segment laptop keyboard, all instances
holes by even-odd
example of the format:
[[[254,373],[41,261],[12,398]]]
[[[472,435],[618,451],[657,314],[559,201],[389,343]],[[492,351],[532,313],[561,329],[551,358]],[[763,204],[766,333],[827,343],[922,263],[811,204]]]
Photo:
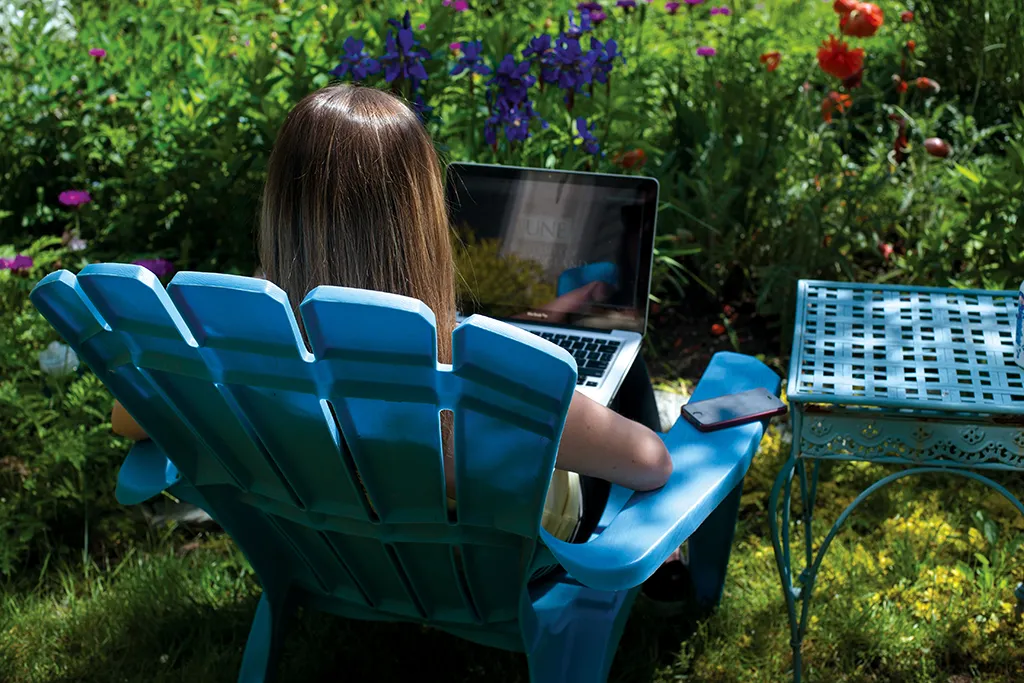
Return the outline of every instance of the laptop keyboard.
[[[558,345],[572,354],[577,362],[578,370],[577,385],[582,385],[594,387],[598,385],[598,381],[606,372],[615,353],[621,345],[621,341],[595,338],[562,333],[530,331],[535,334]]]

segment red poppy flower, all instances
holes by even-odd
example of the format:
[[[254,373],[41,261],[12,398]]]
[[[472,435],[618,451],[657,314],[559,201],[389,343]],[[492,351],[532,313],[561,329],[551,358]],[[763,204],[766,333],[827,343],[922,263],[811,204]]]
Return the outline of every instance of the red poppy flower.
[[[916,87],[920,90],[924,91],[928,91],[935,95],[941,90],[940,85],[932,79],[925,77],[919,77],[915,82]]]
[[[851,50],[846,42],[837,40],[834,36],[830,36],[828,40],[823,43],[817,54],[819,65],[823,71],[839,79],[847,79],[863,69],[864,52],[862,48]]]
[[[781,54],[776,51],[765,53],[760,56],[760,62],[765,65],[768,72],[774,72],[778,67],[781,60]]]
[[[862,86],[864,70],[863,69],[848,78],[843,80],[843,86],[848,89],[854,89]]]
[[[726,333],[726,328],[721,323],[717,323],[711,326],[711,331],[712,335],[716,336],[720,336]]]
[[[854,10],[859,3],[858,0],[835,0],[833,6],[835,12],[843,16],[847,15]]]
[[[643,149],[637,148],[621,154],[616,157],[613,161],[625,169],[637,168],[643,166],[646,161],[646,155]]]
[[[893,149],[895,162],[900,165],[907,157],[909,142],[905,134],[905,123],[901,122],[899,132],[894,142]]]
[[[913,40],[908,40],[906,44],[906,48],[911,52],[914,52],[916,47],[916,42]]]
[[[900,18],[903,23],[910,23],[914,21],[915,16],[912,11],[904,11],[900,13]]]
[[[848,109],[852,103],[852,98],[848,95],[832,91],[823,101],[821,107],[823,119],[827,124],[832,122],[833,113],[842,113]]]
[[[905,80],[898,76],[894,76],[893,78],[897,92],[901,94],[907,92],[908,88],[908,84]]]
[[[882,10],[876,5],[869,3],[858,3],[850,13],[843,16],[840,21],[840,29],[843,34],[856,37],[872,37],[883,23],[884,17]]]
[[[893,253],[894,249],[892,245],[887,243],[879,243],[878,248],[884,260],[889,260]]]

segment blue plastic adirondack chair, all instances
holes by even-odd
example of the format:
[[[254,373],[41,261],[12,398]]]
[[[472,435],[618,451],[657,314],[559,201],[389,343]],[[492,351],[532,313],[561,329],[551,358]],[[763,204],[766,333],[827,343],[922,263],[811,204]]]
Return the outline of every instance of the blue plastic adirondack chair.
[[[527,654],[532,681],[605,681],[637,588],[675,548],[688,539],[694,589],[705,605],[716,604],[721,595],[744,475],[763,434],[760,423],[702,435],[681,419],[664,437],[676,469],[663,490],[639,494],[615,486],[597,533],[587,543],[564,544],[539,528],[542,509],[576,375],[574,359],[559,347],[510,325],[475,315],[453,333],[453,364],[437,364],[435,316],[422,302],[400,296],[338,287],[317,287],[300,308],[311,350],[306,350],[284,292],[262,279],[180,272],[165,290],[155,276],[138,266],[107,264],[49,274],[31,293],[34,304],[153,438],[132,448],[119,473],[116,496],[125,504],[139,503],[165,490],[204,509],[236,540],[264,586],[243,658],[239,681],[260,682],[271,679],[286,615],[298,603],[356,619],[407,621],[431,625],[468,640]],[[762,386],[777,392],[780,379],[762,363],[745,356],[725,353],[716,355],[692,397],[696,400]],[[441,410],[453,410],[457,508],[451,513],[446,505],[439,420]],[[563,568],[530,583],[536,569],[557,564]]]

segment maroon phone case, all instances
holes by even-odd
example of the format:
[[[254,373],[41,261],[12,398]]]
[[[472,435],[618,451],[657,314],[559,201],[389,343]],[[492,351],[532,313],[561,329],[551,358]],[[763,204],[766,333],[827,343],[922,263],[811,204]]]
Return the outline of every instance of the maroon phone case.
[[[681,410],[682,416],[699,431],[709,432],[758,421],[763,421],[787,413],[787,406],[765,389],[755,389],[750,391],[727,395],[684,405]],[[737,415],[733,414],[739,403],[744,413]],[[728,418],[721,416],[723,412],[728,414]]]

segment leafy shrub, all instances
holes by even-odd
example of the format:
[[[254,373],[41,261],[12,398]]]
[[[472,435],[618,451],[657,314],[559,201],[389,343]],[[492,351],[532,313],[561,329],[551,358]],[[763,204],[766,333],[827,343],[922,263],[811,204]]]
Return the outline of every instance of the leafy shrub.
[[[61,266],[74,266],[74,256],[55,238],[42,238],[22,254],[35,262],[27,270],[0,270],[0,387],[0,575],[10,574],[30,559],[49,561],[54,553],[67,556],[116,541],[119,531],[133,523],[122,515],[109,514],[121,508],[113,498],[114,473],[126,452],[125,443],[110,432],[109,415],[112,401],[107,390],[92,373],[80,368],[78,373],[50,375],[41,370],[39,355],[50,343],[58,339],[56,332],[42,319],[27,297],[34,283],[47,272]],[[11,257],[11,249],[0,246],[0,257]]]
[[[940,0],[919,0],[914,4],[916,18],[922,30],[927,48],[924,56],[932,76],[942,83],[947,92],[961,101],[966,111],[976,117],[982,127],[986,127],[1010,120],[1017,112],[1017,104],[1024,99],[1024,43],[1021,39],[1021,27],[1024,23],[1024,6],[1018,0],[990,0],[981,6],[944,2]]]

